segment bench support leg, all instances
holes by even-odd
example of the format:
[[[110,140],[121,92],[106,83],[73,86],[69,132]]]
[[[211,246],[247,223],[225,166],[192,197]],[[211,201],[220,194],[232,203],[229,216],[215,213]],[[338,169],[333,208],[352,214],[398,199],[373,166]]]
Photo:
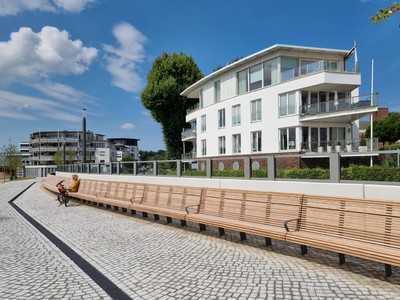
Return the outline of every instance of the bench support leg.
[[[218,228],[219,236],[221,237],[225,235],[225,231],[224,228]]]
[[[272,242],[271,238],[265,237],[265,243],[266,247],[271,247],[272,246]]]
[[[155,214],[154,215],[154,220],[158,221],[160,219],[159,215]]]
[[[117,206],[113,206],[113,210],[115,211],[119,211],[119,207]]]
[[[307,254],[308,250],[307,246],[303,245],[299,246],[301,247],[301,255],[303,255],[303,256]]]
[[[101,203],[100,202],[99,207],[104,207],[104,205],[105,204]]]
[[[243,241],[247,240],[246,233],[242,232],[240,232],[240,237],[241,241]]]
[[[168,224],[172,223],[172,218],[171,217],[167,217],[166,219]]]
[[[187,225],[186,220],[181,220],[180,222],[182,227],[188,226]]]
[[[110,207],[112,206],[107,204],[106,207],[108,209],[112,208]]]
[[[385,277],[390,277],[392,274],[392,266],[388,264],[385,264]]]
[[[131,214],[134,215],[136,215],[136,210],[131,210]]]
[[[145,218],[149,217],[148,216],[147,212],[142,212],[142,216]]]
[[[199,224],[199,227],[200,231],[205,231],[206,229],[206,225],[204,224]]]
[[[339,264],[341,265],[345,264],[345,255],[340,253],[338,254],[339,258]]]
[[[127,208],[122,208],[122,212],[127,212]]]

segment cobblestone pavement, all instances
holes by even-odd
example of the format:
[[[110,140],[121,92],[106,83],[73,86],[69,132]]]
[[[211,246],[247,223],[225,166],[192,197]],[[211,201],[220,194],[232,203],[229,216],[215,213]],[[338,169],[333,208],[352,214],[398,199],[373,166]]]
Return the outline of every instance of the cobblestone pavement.
[[[109,297],[97,285],[54,246],[12,208],[7,202],[31,183],[33,181],[23,181],[25,182],[9,183],[0,185],[0,299],[105,299]]]
[[[400,299],[400,271],[395,267],[393,277],[385,281],[382,265],[362,260],[350,258],[344,266],[337,266],[337,256],[331,253],[312,249],[306,257],[300,257],[298,247],[282,242],[274,242],[272,250],[262,246],[262,239],[251,237],[245,242],[240,242],[239,233],[227,232],[225,239],[217,238],[217,229],[208,229],[206,233],[199,233],[196,225],[191,223],[187,229],[180,228],[177,222],[171,225],[165,225],[165,219],[158,222],[111,211],[74,203],[68,208],[58,206],[55,200],[55,196],[41,190],[38,183],[15,202],[18,205],[48,229],[64,241],[134,299],[338,299]]]

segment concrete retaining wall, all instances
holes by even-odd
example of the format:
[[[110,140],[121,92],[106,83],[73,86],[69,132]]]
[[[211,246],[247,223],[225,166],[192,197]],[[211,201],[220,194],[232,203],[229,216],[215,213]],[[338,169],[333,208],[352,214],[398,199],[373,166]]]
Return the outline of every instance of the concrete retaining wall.
[[[186,186],[236,189],[259,191],[282,192],[304,193],[310,195],[315,195],[339,197],[346,197],[362,199],[385,200],[400,201],[400,186],[353,183],[338,183],[287,181],[250,180],[240,179],[214,178],[178,177],[146,176],[116,175],[78,174],[81,179],[92,179],[125,182],[133,182],[154,184]],[[57,176],[70,177],[72,173],[57,172]]]

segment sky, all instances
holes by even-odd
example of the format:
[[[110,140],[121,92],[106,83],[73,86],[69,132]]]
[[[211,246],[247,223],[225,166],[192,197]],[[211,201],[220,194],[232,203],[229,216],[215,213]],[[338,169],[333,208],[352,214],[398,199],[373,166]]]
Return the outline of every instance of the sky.
[[[375,60],[375,90],[380,93],[379,100],[381,105],[389,106],[392,111],[400,110],[400,13],[384,23],[374,24],[368,19],[380,8],[389,5],[391,1],[380,0],[268,1],[207,0],[199,1],[175,0],[149,0],[143,1],[121,0],[0,0],[0,145],[28,140],[30,132],[42,130],[79,130],[82,108],[87,108],[88,129],[104,134],[108,137],[131,137],[140,139],[139,147],[148,150],[164,149],[162,130],[141,103],[140,94],[146,83],[146,76],[154,59],[163,52],[182,52],[192,56],[204,74],[210,73],[214,68],[235,58],[248,55],[277,43],[332,48],[350,49],[356,40],[362,76],[361,94],[366,94],[370,91],[371,59]]]

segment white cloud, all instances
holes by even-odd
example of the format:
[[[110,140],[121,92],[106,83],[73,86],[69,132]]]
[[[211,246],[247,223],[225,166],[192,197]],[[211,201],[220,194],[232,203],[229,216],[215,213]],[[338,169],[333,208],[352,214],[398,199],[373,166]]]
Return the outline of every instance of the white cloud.
[[[137,127],[132,123],[127,122],[122,124],[121,124],[120,128],[126,130],[136,129],[135,128]]]
[[[94,3],[95,0],[0,0],[0,16],[11,15],[16,15],[24,11],[34,11],[34,10],[50,12],[55,12],[64,11],[73,13],[80,12],[86,8],[87,8],[89,4]]]
[[[0,90],[0,116],[9,118],[27,120],[33,120],[45,117],[45,118],[49,118],[54,120],[70,122],[80,122],[80,116],[79,111],[73,110],[69,107],[47,99],[18,94],[8,91]]]
[[[54,99],[69,103],[73,103],[86,102],[90,101],[91,97],[83,92],[76,89],[70,86],[64,84],[48,81],[44,81],[46,82],[32,84],[31,86],[42,93]]]
[[[3,81],[26,80],[36,80],[39,78],[46,78],[50,75],[55,74],[60,75],[81,74],[86,71],[91,63],[97,55],[97,49],[83,46],[82,40],[71,40],[68,31],[59,31],[56,27],[44,26],[40,32],[34,33],[30,27],[21,27],[18,32],[11,33],[10,40],[6,41],[0,42],[0,73]]]
[[[117,41],[118,45],[116,46],[108,45],[104,45],[104,50],[106,53],[106,68],[112,77],[112,84],[128,92],[138,92],[142,86],[142,79],[138,72],[138,64],[144,61],[145,55],[144,44],[146,41],[146,37],[132,25],[124,22],[116,25],[113,29],[113,34]]]
[[[147,117],[151,117],[151,115],[150,111],[146,110],[142,110],[141,113],[143,116]]]

